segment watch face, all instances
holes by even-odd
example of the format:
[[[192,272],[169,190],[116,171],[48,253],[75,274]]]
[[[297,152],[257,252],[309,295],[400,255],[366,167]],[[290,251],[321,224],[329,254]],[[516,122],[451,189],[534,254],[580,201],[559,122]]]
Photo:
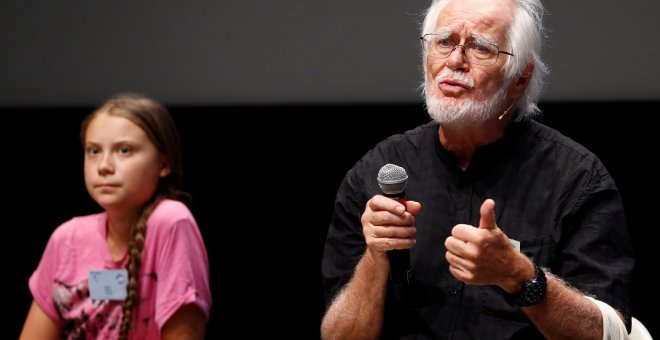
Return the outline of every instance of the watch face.
[[[535,267],[536,273],[536,277],[524,283],[519,294],[516,299],[516,304],[520,306],[529,306],[537,304],[542,300],[545,295],[546,291],[546,280],[545,273],[539,267]]]
[[[524,289],[525,293],[525,299],[530,303],[538,303],[544,294],[544,285],[535,279],[526,283],[527,289]]]

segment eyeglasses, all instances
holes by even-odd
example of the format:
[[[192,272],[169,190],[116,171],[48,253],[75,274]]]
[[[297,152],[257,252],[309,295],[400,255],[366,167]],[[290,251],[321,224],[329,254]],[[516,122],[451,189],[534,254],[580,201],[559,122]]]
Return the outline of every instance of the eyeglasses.
[[[496,63],[500,54],[505,54],[511,56],[515,56],[512,53],[499,50],[497,45],[489,43],[479,43],[474,41],[470,41],[462,45],[455,43],[450,37],[444,37],[431,33],[420,37],[423,42],[424,53],[432,57],[442,59],[447,58],[457,47],[462,46],[466,57],[471,64],[488,66]]]

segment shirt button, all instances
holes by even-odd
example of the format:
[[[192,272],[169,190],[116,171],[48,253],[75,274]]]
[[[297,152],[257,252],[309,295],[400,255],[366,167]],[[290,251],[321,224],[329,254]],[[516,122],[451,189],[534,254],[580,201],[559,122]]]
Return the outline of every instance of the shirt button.
[[[454,295],[455,295],[459,292],[457,290],[453,288],[449,288],[448,290],[449,294]]]

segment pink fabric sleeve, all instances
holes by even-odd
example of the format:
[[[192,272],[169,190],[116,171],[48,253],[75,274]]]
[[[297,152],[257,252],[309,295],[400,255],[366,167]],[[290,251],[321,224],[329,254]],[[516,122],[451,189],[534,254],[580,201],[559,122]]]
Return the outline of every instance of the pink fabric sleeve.
[[[53,285],[53,281],[58,269],[60,254],[63,249],[62,244],[64,236],[62,233],[63,228],[58,228],[50,237],[42,256],[38,266],[29,279],[29,287],[34,300],[49,317],[58,324],[62,322],[54,306],[52,293]]]
[[[211,296],[209,284],[209,269],[208,256],[198,228],[192,217],[188,219],[180,219],[167,231],[167,235],[163,235],[162,242],[158,247],[157,272],[160,273],[158,279],[158,289],[156,293],[155,321],[160,329],[166,322],[183,304],[194,303],[202,309],[208,318],[211,304]]]

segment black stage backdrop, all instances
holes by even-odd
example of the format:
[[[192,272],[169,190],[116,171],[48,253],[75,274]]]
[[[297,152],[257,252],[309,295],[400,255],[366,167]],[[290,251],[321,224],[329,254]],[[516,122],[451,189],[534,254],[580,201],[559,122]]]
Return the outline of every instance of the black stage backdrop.
[[[223,338],[228,334],[242,334],[248,338],[280,337],[318,339],[320,321],[324,308],[320,276],[321,258],[335,192],[346,171],[377,142],[394,133],[402,132],[429,120],[421,104],[394,104],[390,105],[324,105],[209,107],[170,106],[182,136],[187,189],[193,194],[193,210],[206,243],[210,261],[213,305],[207,332],[207,339]],[[31,300],[27,282],[53,229],[72,216],[100,211],[86,193],[83,182],[82,151],[78,135],[81,120],[91,107],[36,107],[32,108],[0,108],[4,158],[1,174],[4,181],[3,228],[5,233],[5,260],[9,264],[7,293],[10,316],[6,327],[9,339],[18,337]],[[544,114],[540,120],[562,132],[596,153],[611,172],[622,193],[637,261],[633,294],[634,313],[656,336],[660,330],[653,320],[652,309],[658,300],[658,290],[652,279],[655,237],[644,237],[643,232],[658,227],[656,196],[659,191],[654,167],[648,165],[657,154],[657,128],[644,120],[660,102],[548,103],[541,104]]]

